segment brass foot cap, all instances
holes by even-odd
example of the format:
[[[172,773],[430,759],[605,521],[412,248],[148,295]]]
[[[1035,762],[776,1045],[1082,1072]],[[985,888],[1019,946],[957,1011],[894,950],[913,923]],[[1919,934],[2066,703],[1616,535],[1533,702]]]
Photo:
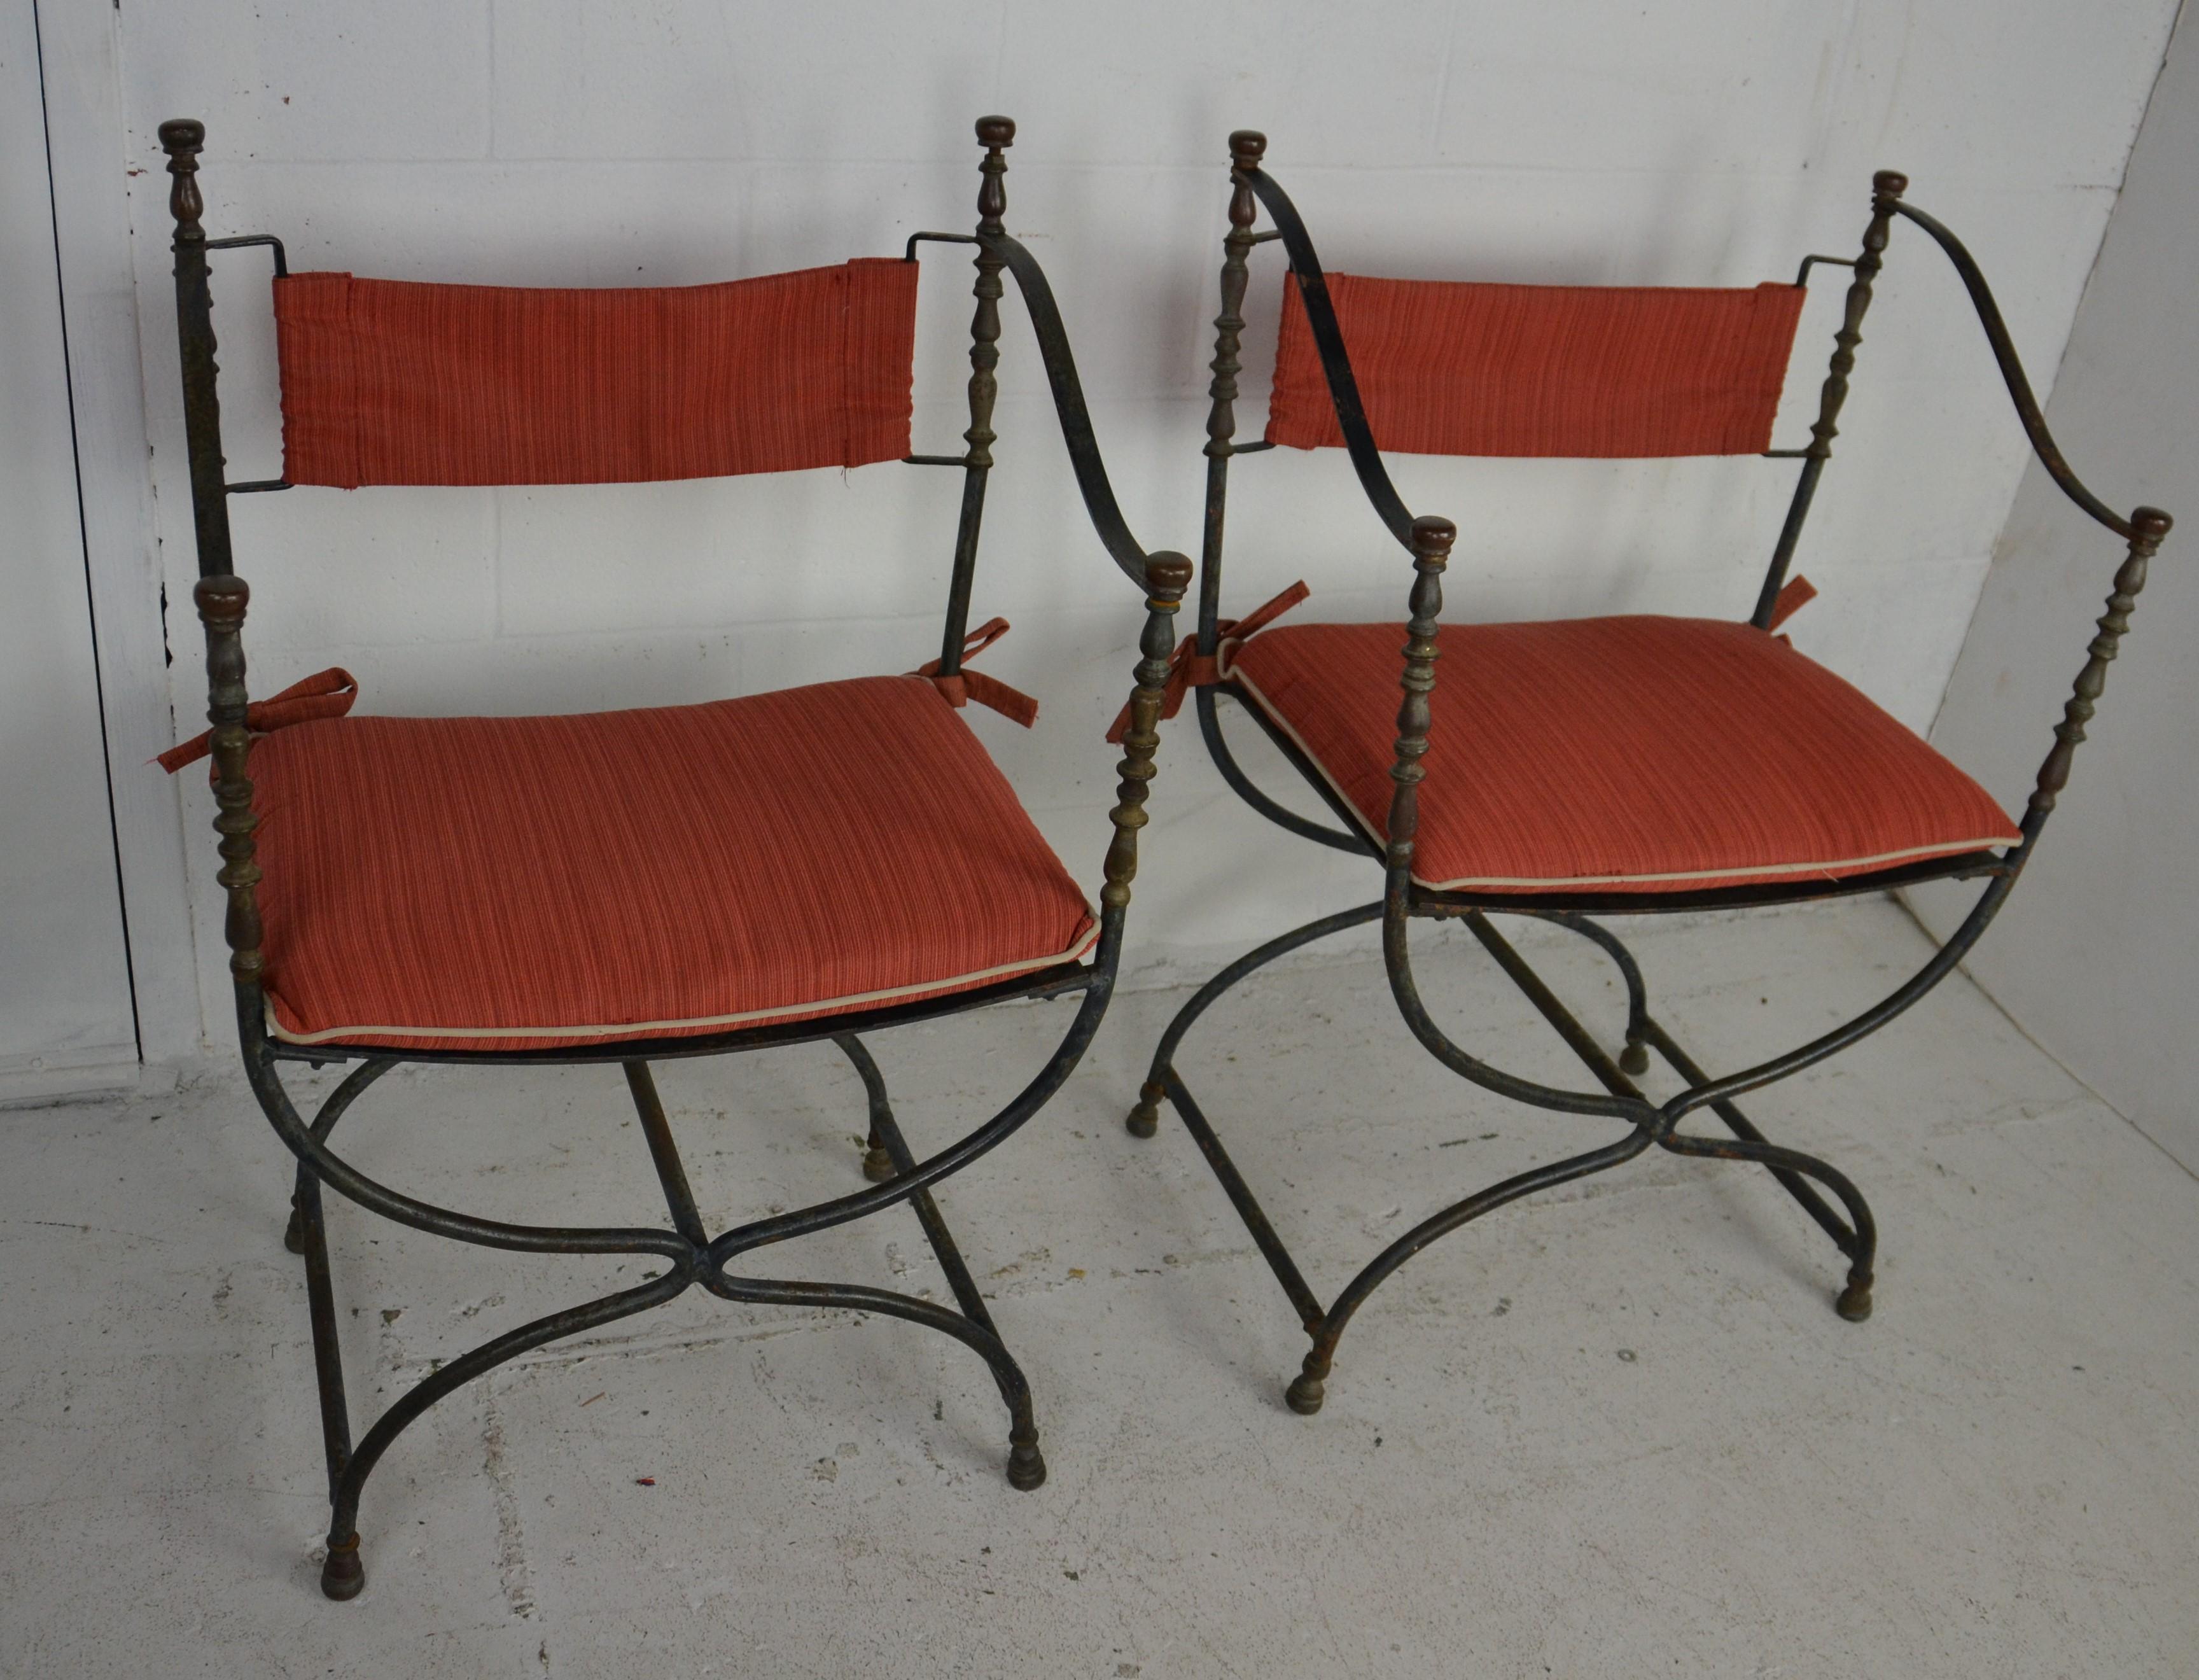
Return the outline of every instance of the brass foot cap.
[[[1142,1101],[1133,1107],[1126,1118],[1126,1129],[1131,1135],[1149,1140],[1156,1135],[1158,1129],[1158,1116],[1157,1105]]]
[[[365,1586],[365,1577],[359,1549],[359,1538],[355,1534],[345,1545],[330,1545],[322,1572],[321,1588],[325,1596],[340,1602],[357,1597]]]
[[[1866,1278],[1860,1280],[1852,1280],[1837,1298],[1834,1309],[1843,1319],[1853,1322],[1864,1322],[1870,1317],[1873,1310],[1872,1280]]]
[[[863,1157],[862,1170],[864,1176],[872,1183],[884,1183],[895,1178],[898,1174],[890,1156],[884,1146],[868,1149]]]
[[[1033,1490],[1043,1485],[1047,1479],[1047,1467],[1037,1446],[1034,1444],[1027,1446],[1018,1445],[1012,1448],[1008,1464],[1008,1479],[1012,1486],[1019,1490]]]
[[[1286,1401],[1290,1409],[1298,1415],[1311,1416],[1321,1409],[1325,1397],[1324,1381],[1302,1374],[1286,1388]]]
[[[1619,1065],[1622,1071],[1630,1076],[1638,1076],[1648,1072],[1649,1065],[1649,1058],[1647,1045],[1638,1041],[1631,1041],[1625,1046],[1619,1059]]]

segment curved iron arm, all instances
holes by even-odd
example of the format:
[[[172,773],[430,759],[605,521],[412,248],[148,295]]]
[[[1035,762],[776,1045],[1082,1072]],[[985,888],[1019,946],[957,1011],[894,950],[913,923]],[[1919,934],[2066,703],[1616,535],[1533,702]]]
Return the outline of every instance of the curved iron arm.
[[[2128,543],[2126,557],[2116,575],[2086,661],[2055,731],[2056,744],[2041,766],[2021,827],[2025,839],[2009,856],[2019,872],[2068,780],[2075,749],[2083,739],[2144,583],[2150,560],[2173,523],[2159,508],[2141,505],[2125,516],[2118,515],[2083,484],[2066,462],[2045,422],[1987,283],[1963,243],[1933,216],[1897,201],[1891,207],[1921,227],[1939,244],[1959,274],[1974,303],[2021,424],[2036,456],[2054,482],[2077,506]]]
[[[1128,527],[1113,493],[1099,448],[1064,324],[1046,275],[1024,244],[1006,234],[981,233],[974,242],[1003,260],[1015,279],[1032,322],[1074,473],[1088,515],[1101,541],[1119,568],[1142,589],[1149,587],[1146,566],[1149,557]]]
[[[2131,521],[2118,514],[2089,490],[2070,469],[2051,435],[1989,287],[1979,266],[1961,241],[1934,217],[1903,201],[1893,201],[1892,209],[1922,227],[1942,248],[1956,269],[1972,299],[2021,423],[2039,459],[2055,482],[2074,503],[2103,525],[2127,540],[2136,534]]]
[[[1374,510],[1395,539],[1410,550],[1413,516],[1393,487],[1373,437],[1319,259],[1304,225],[1287,195],[1259,168],[1233,171],[1233,178],[1251,188],[1278,226],[1298,284],[1351,462]]]

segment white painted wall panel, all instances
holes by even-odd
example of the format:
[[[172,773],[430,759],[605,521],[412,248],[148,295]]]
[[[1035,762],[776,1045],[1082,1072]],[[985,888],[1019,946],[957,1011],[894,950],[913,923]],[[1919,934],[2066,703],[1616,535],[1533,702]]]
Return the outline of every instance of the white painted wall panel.
[[[188,107],[222,129],[231,157],[352,162],[490,155],[491,12],[484,0],[376,0],[367,5],[330,4],[330,0],[195,0],[188,6],[122,7],[127,54],[125,73],[133,107],[172,115]],[[158,156],[151,128],[143,142]]]
[[[176,738],[144,406],[144,381],[119,60],[119,14],[73,0],[38,0],[38,11],[54,196],[53,219],[68,331],[70,393],[79,471],[89,490],[80,501],[113,802],[141,1049],[147,1062],[167,1065],[197,1053],[203,1038],[178,794],[165,778],[146,773],[147,761]]]
[[[587,285],[697,282],[894,252],[912,230],[967,226],[976,186],[970,120],[995,108],[1018,117],[1007,223],[1047,264],[1069,322],[1124,510],[1149,545],[1195,547],[1227,131],[1259,125],[1332,266],[1411,276],[1733,285],[1788,276],[1803,252],[1854,250],[1874,166],[1905,168],[1916,198],[1972,240],[2035,367],[2055,366],[2171,22],[2174,0],[2118,0],[2085,8],[1969,0],[1511,5],[1481,0],[1062,6],[832,0],[797,7],[707,0],[283,9],[219,1],[124,12],[126,99],[140,164],[135,207],[153,437],[172,599],[190,577],[155,124],[202,116],[211,226],[283,232],[298,263],[406,277]],[[955,500],[952,474],[887,467],[650,490],[295,493],[239,510],[238,557],[256,592],[248,642],[260,691],[333,662],[354,668],[375,710],[504,710],[681,701],[914,662],[931,653]],[[2022,465],[1980,338],[1938,253],[1899,229],[1802,565],[1826,592],[1794,627],[1797,639],[1918,726],[1931,718]],[[1400,460],[1408,499],[1461,522],[1450,612],[1475,619],[1620,610],[1741,614],[1749,606],[1794,469],[1753,462],[1539,464]],[[1046,703],[1035,737],[977,721],[1073,864],[1095,876],[1113,758],[1097,737],[1127,685],[1136,607],[1083,522],[1024,320],[1010,302],[995,473],[976,607],[1018,621],[986,665]],[[1289,841],[1231,805],[1187,730],[1169,736],[1134,925],[1134,963],[1189,960],[1329,899],[1371,895],[1370,874]],[[1253,458],[1239,465],[1227,597],[1239,611],[1303,575],[1331,613],[1393,617],[1409,579],[1338,456]],[[263,269],[244,257],[216,278],[234,457],[259,471],[277,448]],[[960,430],[967,258],[927,252],[918,367],[919,448],[950,450]],[[1782,432],[1802,437],[1838,311],[1838,271],[1807,312]],[[1260,425],[1280,262],[1257,258],[1245,429]],[[199,711],[194,662],[178,662],[180,713]]]
[[[1000,7],[954,0],[807,0],[799,7],[591,0],[521,0],[492,5],[496,32],[494,108],[497,155],[510,158],[895,160],[956,160],[954,140],[996,86],[1003,30]]]
[[[134,1076],[137,1056],[120,910],[71,429],[69,393],[32,7],[25,0],[0,3],[0,295],[9,311],[0,338],[0,1100]]]

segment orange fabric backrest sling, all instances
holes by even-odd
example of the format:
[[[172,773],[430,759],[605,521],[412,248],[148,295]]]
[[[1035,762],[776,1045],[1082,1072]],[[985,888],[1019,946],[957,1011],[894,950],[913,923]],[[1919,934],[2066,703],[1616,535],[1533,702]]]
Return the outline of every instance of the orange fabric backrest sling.
[[[1330,273],[1326,279],[1377,446],[1387,452],[1465,455],[1609,458],[1756,453],[1766,449],[1805,292],[1798,286],[1768,283],[1749,289],[1578,287],[1403,281]],[[1266,440],[1295,447],[1342,446],[1344,440],[1296,283],[1286,284]]]
[[[872,259],[720,284],[675,288],[580,289],[446,285],[357,278],[347,273],[298,273],[274,282],[287,479],[322,486],[576,483],[665,480],[872,463],[908,454],[917,264],[895,259]]]

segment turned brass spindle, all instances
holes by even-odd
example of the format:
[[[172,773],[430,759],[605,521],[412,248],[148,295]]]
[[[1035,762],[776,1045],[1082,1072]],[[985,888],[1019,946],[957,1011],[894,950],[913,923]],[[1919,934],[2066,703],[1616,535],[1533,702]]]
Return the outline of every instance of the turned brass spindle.
[[[1399,680],[1403,697],[1397,716],[1398,732],[1391,775],[1396,785],[1389,815],[1386,859],[1394,892],[1409,878],[1417,825],[1417,790],[1426,773],[1422,761],[1428,749],[1438,647],[1438,621],[1443,604],[1442,579],[1457,532],[1452,522],[1434,516],[1416,518],[1411,528],[1416,577],[1409,598],[1409,639],[1403,649],[1404,666]]]
[[[1872,300],[1874,282],[1883,265],[1882,254],[1887,247],[1894,201],[1899,200],[1909,184],[1905,174],[1883,170],[1874,175],[1872,210],[1846,296],[1843,321],[1835,335],[1835,347],[1821,396],[1819,416],[1812,424],[1809,455],[1814,458],[1829,458],[1833,439],[1837,435],[1836,420],[1848,394],[1848,381],[1855,365],[1855,351],[1862,341],[1861,324]]]
[[[218,812],[214,823],[223,866],[216,878],[228,895],[225,934],[231,952],[230,970],[238,983],[257,986],[260,981],[262,929],[254,890],[263,876],[254,860],[253,785],[246,774],[249,744],[245,661],[240,637],[250,594],[243,580],[228,575],[201,578],[193,593],[206,632],[212,755]]]
[[[965,435],[971,466],[989,468],[994,464],[989,450],[997,438],[990,425],[997,393],[998,341],[1000,335],[1000,302],[1005,292],[1000,277],[1006,261],[982,244],[973,262],[978,274],[973,288],[976,302],[971,327],[971,372],[968,390],[971,424]],[[980,166],[982,179],[977,203],[979,235],[1003,235],[1006,204],[1004,149],[1012,143],[1016,125],[1009,118],[996,116],[979,120],[976,135],[987,149]]]
[[[2127,552],[2115,575],[2103,615],[2097,621],[2097,633],[2088,647],[2088,660],[2074,683],[2062,720],[2055,726],[2056,744],[2039,768],[2023,827],[2033,834],[2051,812],[2068,779],[2075,749],[2084,739],[2105,685],[2109,665],[2114,658],[2146,579],[2149,562],[2173,524],[2169,516],[2159,509],[2141,505],[2129,516],[2132,531]]]
[[[1160,551],[1147,559],[1148,615],[1140,642],[1141,658],[1135,669],[1129,726],[1123,739],[1124,755],[1119,764],[1118,800],[1110,816],[1115,831],[1105,862],[1101,900],[1105,907],[1119,913],[1128,906],[1137,866],[1137,833],[1149,820],[1144,808],[1155,770],[1158,723],[1175,639],[1174,620],[1193,578],[1193,566],[1187,556]]]
[[[1012,143],[1017,126],[1011,118],[995,115],[978,119],[974,132],[986,151],[981,163],[974,309],[971,331],[971,373],[967,390],[970,424],[965,432],[964,493],[938,674],[948,677],[960,672],[988,475],[994,463],[990,447],[998,439],[992,424],[998,389],[995,370],[1000,359],[1001,275],[1007,261],[985,238],[1004,236],[1006,150]]]
[[[1233,453],[1241,335],[1245,324],[1241,311],[1248,282],[1248,256],[1256,241],[1251,230],[1257,201],[1242,172],[1257,168],[1264,155],[1266,137],[1254,131],[1237,131],[1229,137],[1234,187],[1228,217],[1231,230],[1225,236],[1215,353],[1211,363],[1210,405],[1204,453],[1209,462],[1198,619],[1199,651],[1210,656],[1217,648],[1222,551],[1228,464]]]

